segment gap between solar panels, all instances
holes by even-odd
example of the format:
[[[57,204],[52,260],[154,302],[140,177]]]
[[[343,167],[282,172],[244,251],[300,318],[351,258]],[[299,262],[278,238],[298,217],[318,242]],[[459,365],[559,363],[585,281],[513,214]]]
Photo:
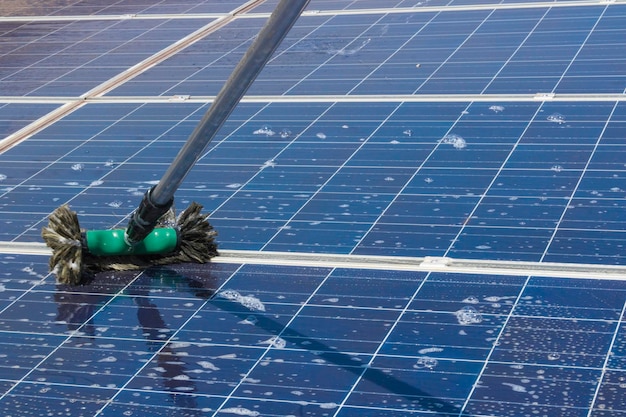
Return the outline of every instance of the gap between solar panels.
[[[211,263],[224,264],[243,264],[329,268],[359,269],[393,271],[436,272],[474,274],[528,276],[538,276],[560,278],[597,279],[604,280],[626,280],[626,266],[616,265],[604,265],[569,263],[461,259],[445,257],[417,257],[314,253],[232,250],[220,250],[219,256],[212,258]],[[50,256],[52,251],[44,244],[37,242],[16,242],[0,241],[0,254]]]
[[[538,93],[534,94],[361,94],[339,95],[247,95],[242,98],[241,103],[381,103],[388,102],[392,103],[413,102],[511,102],[617,102],[626,101],[626,94],[620,93],[583,93],[579,94],[565,93],[561,94],[549,93]],[[128,104],[128,103],[143,104],[191,103],[208,104],[214,100],[215,96],[172,95],[167,97],[161,96],[103,96],[80,99],[85,103]],[[0,95],[0,103],[20,104],[53,104],[66,102],[73,99],[64,99],[40,97],[33,97],[13,98]]]

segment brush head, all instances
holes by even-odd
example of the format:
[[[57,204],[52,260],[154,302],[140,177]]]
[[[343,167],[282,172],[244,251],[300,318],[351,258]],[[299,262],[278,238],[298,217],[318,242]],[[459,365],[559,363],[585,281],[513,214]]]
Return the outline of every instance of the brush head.
[[[77,215],[66,205],[59,207],[50,215],[48,226],[43,228],[42,235],[45,242],[52,250],[52,255],[49,261],[49,267],[56,275],[58,283],[72,285],[80,285],[91,275],[106,270],[124,270],[143,269],[151,266],[181,263],[207,263],[213,257],[218,255],[217,246],[214,239],[217,234],[207,220],[208,214],[201,214],[202,206],[194,202],[176,218],[172,209],[159,222],[157,228],[170,228],[176,231],[178,244],[175,248],[168,247],[168,253],[135,253],[131,251],[125,254],[99,256],[91,252],[83,237],[85,233],[80,227]],[[104,234],[109,238],[114,235],[105,230]],[[158,240],[159,230],[154,229]]]
[[[71,211],[67,205],[63,205],[55,210],[50,216],[48,226],[43,228],[42,232],[42,236],[46,244],[52,251],[52,255],[49,260],[49,268],[56,273],[58,282],[75,285],[79,283],[83,274],[81,234],[78,218],[75,212]]]

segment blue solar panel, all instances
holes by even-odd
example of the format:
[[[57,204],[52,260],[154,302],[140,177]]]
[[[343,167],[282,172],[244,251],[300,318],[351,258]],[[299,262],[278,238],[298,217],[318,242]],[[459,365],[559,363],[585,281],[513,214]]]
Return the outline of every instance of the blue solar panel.
[[[377,14],[303,17],[275,58],[269,64],[251,90],[251,94],[477,94],[508,94],[546,92],[575,93],[623,93],[624,79],[618,62],[623,43],[611,41],[622,32],[612,23],[620,17],[619,13],[612,14],[599,7],[542,8],[466,11],[450,13]],[[215,94],[244,50],[261,19],[247,20],[232,25],[233,32],[228,31],[228,43],[224,42],[225,55],[206,54],[215,37],[209,37],[150,71],[114,90],[112,94],[185,94],[200,95]],[[167,75],[173,72],[178,73],[173,82]]]
[[[47,257],[12,247],[40,248],[40,232],[54,208],[68,202],[87,230],[123,226],[146,190],[157,182],[277,3],[272,0],[229,16],[242,2],[83,2],[11,7],[0,27],[0,135],[16,139],[0,153],[0,404],[1,415],[169,416],[233,415],[256,416],[626,416],[623,394],[626,351],[624,257],[624,93],[626,86],[622,66],[625,5],[616,3],[488,1],[398,1],[383,5],[373,1],[314,0],[177,192],[177,210],[196,200],[208,210],[223,255],[206,265],[173,265],[143,270],[100,273],[80,287],[60,285],[48,271]],[[176,43],[195,33],[199,39]],[[284,252],[303,254],[295,261]]]
[[[538,412],[578,415],[587,410],[597,391],[611,391],[623,352],[623,343],[617,339],[626,288],[623,282],[557,278],[380,271],[343,269],[215,264],[209,267],[180,266],[137,273],[107,273],[83,288],[56,286],[46,279],[41,257],[5,257],[4,304],[1,323],[5,350],[19,344],[19,352],[7,356],[2,378],[21,381],[16,386],[5,385],[2,406],[7,414],[27,405],[35,416],[71,403],[90,415],[140,412],[157,415],[175,412],[190,416],[209,412],[273,414],[277,411],[354,414],[372,411],[377,415],[423,411],[449,415],[515,415]],[[606,365],[614,369],[599,386],[599,380]],[[24,309],[34,312],[30,319],[24,319]],[[608,398],[596,396],[597,406]]]
[[[209,23],[206,19],[174,20],[142,20],[124,19],[111,21],[95,20],[82,21],[4,22],[0,31],[2,59],[0,66],[2,73],[0,80],[0,94],[12,96],[78,96],[86,93],[100,84],[123,72],[128,68],[151,56],[172,43]]]

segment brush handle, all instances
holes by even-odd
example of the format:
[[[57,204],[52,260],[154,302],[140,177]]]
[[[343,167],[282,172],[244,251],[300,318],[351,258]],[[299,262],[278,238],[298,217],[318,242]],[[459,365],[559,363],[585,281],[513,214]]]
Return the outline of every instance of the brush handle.
[[[201,155],[203,151],[219,130],[268,61],[271,56],[293,25],[310,0],[281,0],[267,22],[232,73],[210,107],[152,193],[153,202],[158,205],[166,204],[172,197],[187,174]]]
[[[204,150],[217,133],[263,68],[309,2],[309,0],[281,0],[276,8],[226,82],[205,114],[157,185],[147,192],[140,206],[133,214],[126,230],[126,241],[131,244],[139,242],[154,228],[157,220],[151,221],[154,217],[158,218],[168,210],[172,203],[174,194],[188,173],[199,158]]]

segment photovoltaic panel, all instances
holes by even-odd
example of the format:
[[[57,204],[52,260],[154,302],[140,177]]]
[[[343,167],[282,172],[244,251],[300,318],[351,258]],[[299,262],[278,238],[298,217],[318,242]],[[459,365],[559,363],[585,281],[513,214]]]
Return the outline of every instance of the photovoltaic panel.
[[[620,120],[621,105],[614,103],[426,103],[382,104],[289,104],[290,109],[314,119],[313,124],[283,116],[285,104],[243,104],[186,180],[179,194],[182,203],[196,199],[213,212],[212,221],[221,232],[221,241],[237,249],[295,250],[418,256],[493,257],[497,259],[539,261],[547,257],[556,262],[577,230],[600,231],[594,240],[606,250],[586,244],[574,253],[584,263],[622,263],[618,243],[623,233],[620,222],[623,181],[619,173],[606,174],[604,166],[593,164],[593,153],[605,148],[603,133]],[[2,199],[25,211],[36,203],[40,219],[30,231],[18,228],[16,236],[37,240],[41,223],[58,202],[58,194],[77,194],[70,200],[77,210],[86,214],[85,227],[98,229],[123,222],[145,188],[156,181],[202,114],[202,104],[95,104],[79,110],[21,145],[4,153],[0,158],[30,174],[19,182],[14,178]],[[43,198],[31,189],[55,190]],[[76,140],[71,140],[72,128],[79,132]],[[346,111],[360,108],[355,118]],[[590,210],[602,214],[589,217]]]
[[[0,334],[0,407],[3,415],[282,416],[618,416],[626,413],[623,397],[625,344],[624,225],[623,94],[626,87],[621,69],[625,7],[622,3],[538,2],[397,1],[381,8],[380,2],[314,0],[177,192],[177,210],[196,200],[210,213],[222,255],[207,265],[174,265],[138,271],[104,272],[77,288],[57,284],[37,241],[50,212],[68,202],[86,229],[122,228],[146,189],[157,182],[277,3],[271,0],[237,13],[243,2],[78,2],[9,10],[3,22],[0,107],[0,132],[19,141],[0,154]],[[194,33],[196,37],[183,45],[177,42]],[[285,252],[303,255],[294,262]]]
[[[0,39],[3,39],[0,58],[0,96],[79,96],[180,39],[209,23],[206,19],[174,20],[144,20],[122,19],[118,20],[61,21],[3,22],[0,31]]]
[[[135,1],[131,2],[123,1],[104,3],[77,0],[70,2],[54,0],[39,4],[35,4],[14,2],[3,4],[3,11],[5,16],[13,18],[19,18],[31,16],[57,16],[60,20],[68,16],[115,16],[128,17],[135,14],[149,15],[154,14],[185,14],[208,13],[228,13],[242,5],[242,2],[234,0],[202,1],[177,0],[176,2],[164,1]]]
[[[6,350],[19,343],[21,349],[6,358],[4,376],[21,382],[4,388],[3,408],[8,414],[27,404],[32,415],[61,410],[69,404],[79,404],[85,415],[132,413],[195,415],[231,413],[345,415],[363,413],[403,415],[421,411],[444,415],[518,415],[528,413],[579,415],[593,405],[620,404],[598,393],[618,391],[623,345],[619,338],[625,288],[623,282],[557,278],[379,271],[344,269],[215,264],[210,267],[181,266],[137,272],[101,274],[95,282],[81,288],[57,286],[45,278],[46,270],[39,257],[21,256],[3,261],[13,277],[3,280],[5,299],[0,327],[6,336],[1,344]],[[23,320],[23,309],[33,312],[30,319]]]
[[[248,93],[260,95],[309,94],[512,94],[547,92],[572,93],[623,93],[625,80],[619,70],[620,52],[624,45],[619,34],[624,28],[614,28],[625,11],[616,6],[617,12],[609,13],[603,6],[591,7],[506,9],[398,14],[377,13],[361,15],[317,16],[304,16]],[[233,24],[229,38],[235,47],[217,60],[206,53],[213,41],[212,36],[164,62],[162,70],[158,66],[113,91],[113,95],[141,94],[158,95],[182,94],[187,95],[215,95],[248,45],[251,34],[257,30],[252,21],[260,25],[263,19],[245,20],[238,23],[250,29],[244,30]],[[173,72],[177,74],[174,83],[167,75]]]

